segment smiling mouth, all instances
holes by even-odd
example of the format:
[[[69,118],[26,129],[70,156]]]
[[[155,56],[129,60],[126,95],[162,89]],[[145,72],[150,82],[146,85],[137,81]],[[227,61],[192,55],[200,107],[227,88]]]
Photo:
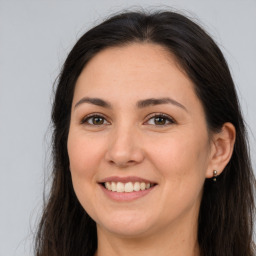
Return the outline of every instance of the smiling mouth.
[[[113,192],[122,193],[128,193],[142,191],[147,190],[156,185],[157,184],[142,182],[125,182],[127,183],[119,182],[110,181],[108,182],[101,183],[106,189]]]

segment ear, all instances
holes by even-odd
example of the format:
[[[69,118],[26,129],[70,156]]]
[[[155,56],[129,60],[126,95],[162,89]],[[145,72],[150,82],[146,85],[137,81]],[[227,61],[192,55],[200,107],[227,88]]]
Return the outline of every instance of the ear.
[[[206,178],[212,178],[213,176],[213,171],[215,170],[217,171],[217,175],[221,174],[224,169],[228,163],[232,155],[236,136],[236,131],[234,126],[232,123],[226,122],[222,127],[221,131],[212,135],[210,157],[208,167],[206,174]]]

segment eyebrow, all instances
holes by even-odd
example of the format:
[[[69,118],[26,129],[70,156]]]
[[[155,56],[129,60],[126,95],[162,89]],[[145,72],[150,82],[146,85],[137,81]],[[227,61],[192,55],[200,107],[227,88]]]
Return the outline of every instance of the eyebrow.
[[[180,103],[173,99],[166,97],[164,98],[151,98],[143,100],[138,101],[136,104],[137,108],[143,108],[151,106],[159,105],[164,104],[172,104],[185,110],[186,111],[187,111],[186,107]],[[88,103],[102,107],[110,109],[112,109],[112,107],[110,103],[102,99],[98,98],[96,98],[84,97],[75,104],[74,108],[75,108],[84,103]]]
[[[84,103],[88,103],[110,109],[112,108],[111,104],[106,101],[99,98],[93,98],[85,97],[83,98],[76,103],[74,107],[75,108],[80,105]]]

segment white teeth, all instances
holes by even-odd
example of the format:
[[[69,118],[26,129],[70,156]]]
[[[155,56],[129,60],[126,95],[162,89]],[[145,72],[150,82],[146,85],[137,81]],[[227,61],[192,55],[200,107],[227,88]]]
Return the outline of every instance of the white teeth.
[[[129,182],[125,183],[119,182],[105,182],[105,184],[104,184],[106,189],[115,192],[125,192],[127,193],[137,191],[142,191],[148,189],[153,186],[153,184],[142,182],[134,182],[136,183]]]
[[[123,183],[119,182],[118,182],[116,187],[116,191],[119,192],[124,192],[125,187]]]
[[[134,191],[139,191],[140,189],[140,183],[139,182],[135,182],[134,186],[133,190],[134,188]]]
[[[132,182],[127,182],[129,183],[125,183],[124,190],[126,192],[132,192],[133,190],[133,186]]]
[[[105,187],[109,190],[111,190],[111,186],[110,182],[106,182],[105,185]]]
[[[143,190],[145,190],[146,186],[146,185],[143,181],[140,185],[140,189]]]
[[[113,192],[117,191],[117,186],[115,182],[111,182],[111,189]]]

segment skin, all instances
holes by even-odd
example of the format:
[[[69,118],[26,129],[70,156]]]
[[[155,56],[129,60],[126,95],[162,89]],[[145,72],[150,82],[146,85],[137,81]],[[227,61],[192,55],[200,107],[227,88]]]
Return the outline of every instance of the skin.
[[[127,46],[109,48],[102,51],[92,58],[83,70],[76,83],[71,114],[70,129],[67,144],[70,162],[70,169],[75,192],[82,206],[97,224],[98,240],[97,256],[118,255],[151,255],[196,256],[200,254],[197,239],[197,222],[202,193],[202,189],[205,179],[213,176],[213,170],[218,170],[219,175],[231,157],[235,138],[235,129],[229,122],[224,125],[221,133],[211,135],[207,128],[203,107],[195,93],[193,83],[181,69],[173,56],[160,46],[147,43],[135,43]],[[134,176],[152,181],[157,184],[147,195],[132,201],[116,201],[106,196],[99,182],[111,176],[125,177]],[[137,102],[145,99],[170,97],[174,102],[137,108]],[[111,108],[96,105],[90,102],[81,101],[84,97],[99,98],[111,104]],[[171,121],[163,118],[160,123],[151,115],[164,113]],[[95,114],[100,115],[99,125],[95,125],[92,118],[88,119],[88,115]]]

